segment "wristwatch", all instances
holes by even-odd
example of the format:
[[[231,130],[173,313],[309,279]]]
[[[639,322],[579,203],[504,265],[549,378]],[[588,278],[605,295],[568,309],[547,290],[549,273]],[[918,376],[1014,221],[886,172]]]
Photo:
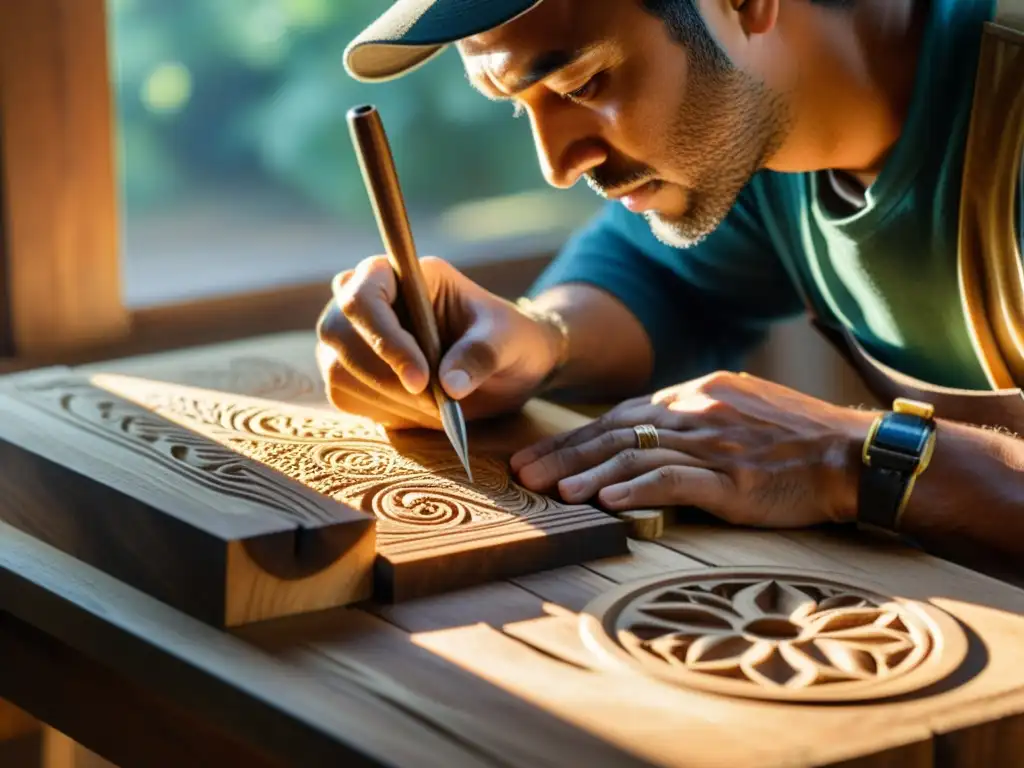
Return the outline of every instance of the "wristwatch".
[[[934,407],[930,404],[901,398],[894,401],[892,411],[884,413],[875,420],[864,443],[862,454],[863,465],[859,483],[857,521],[858,526],[891,536],[898,535],[901,518],[912,492],[916,480],[929,465],[936,441],[936,425],[934,419]]]

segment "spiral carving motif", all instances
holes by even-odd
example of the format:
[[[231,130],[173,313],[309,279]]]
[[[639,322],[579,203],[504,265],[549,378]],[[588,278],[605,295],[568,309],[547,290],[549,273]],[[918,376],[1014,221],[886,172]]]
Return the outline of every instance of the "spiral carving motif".
[[[354,440],[320,445],[316,446],[311,453],[311,459],[319,465],[345,477],[364,478],[389,476],[396,472],[402,471],[403,458],[395,451],[378,443],[358,441]]]
[[[384,427],[358,416],[284,405],[280,407],[243,398],[233,401],[216,393],[202,393],[138,380],[112,379],[103,383],[114,395],[127,397],[153,414],[153,428],[140,423],[131,427],[145,441],[148,433],[184,432],[163,422],[169,420],[195,434],[201,442],[209,437],[234,452],[302,482],[307,488],[377,516],[380,539],[396,541],[429,529],[438,531],[475,524],[491,526],[549,513],[560,506],[511,482],[506,463],[479,454],[472,458],[473,484],[468,483],[462,465],[442,433],[422,433],[393,445]],[[194,467],[218,476],[227,476],[234,469],[208,462]],[[193,462],[199,457],[192,451],[177,450],[172,456],[182,462]],[[112,416],[101,412],[96,418],[108,421]],[[111,408],[90,403],[88,408]]]
[[[372,496],[370,506],[374,514],[380,519],[390,521],[401,525],[426,526],[437,529],[458,527],[474,520],[473,505],[468,502],[465,497],[439,489],[424,490],[424,484],[421,480],[410,484],[397,484],[388,486]]]

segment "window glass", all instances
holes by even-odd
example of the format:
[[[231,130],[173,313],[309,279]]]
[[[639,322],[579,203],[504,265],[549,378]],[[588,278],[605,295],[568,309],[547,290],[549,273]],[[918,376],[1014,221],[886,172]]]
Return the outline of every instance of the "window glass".
[[[490,102],[470,88],[454,49],[401,80],[375,85],[357,83],[345,73],[340,59],[345,45],[389,3],[382,0],[109,0],[113,76],[116,93],[125,299],[128,306],[144,306],[323,280],[382,249],[344,119],[351,106],[372,102],[381,112],[397,162],[420,255],[439,254],[458,264],[556,248],[599,204],[584,184],[568,192],[548,188],[540,174],[527,119],[512,119],[512,106]]]

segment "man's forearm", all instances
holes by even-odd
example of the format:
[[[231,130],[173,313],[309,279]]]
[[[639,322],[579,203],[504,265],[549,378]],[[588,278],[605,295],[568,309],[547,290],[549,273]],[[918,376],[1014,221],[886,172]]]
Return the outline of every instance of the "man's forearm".
[[[939,420],[935,450],[930,465],[917,480],[901,522],[901,532],[930,550],[970,564],[982,564],[1024,575],[1024,439],[990,430]]]
[[[609,399],[628,397],[642,391],[650,380],[653,363],[653,352],[650,340],[640,322],[620,301],[603,290],[585,284],[568,284],[554,287],[539,295],[534,302],[539,309],[558,311],[568,327],[569,345],[567,362],[552,381],[549,388],[566,394],[574,398]]]

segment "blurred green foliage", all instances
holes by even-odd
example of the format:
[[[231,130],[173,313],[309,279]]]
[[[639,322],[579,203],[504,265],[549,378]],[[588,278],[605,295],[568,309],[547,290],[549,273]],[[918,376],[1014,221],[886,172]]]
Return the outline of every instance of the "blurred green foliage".
[[[513,120],[511,106],[491,103],[468,86],[457,53],[451,50],[403,79],[379,85],[358,84],[345,73],[341,59],[344,46],[388,4],[388,0],[109,0],[125,206],[133,214],[183,201],[198,187],[273,188],[293,196],[301,206],[344,217],[363,215],[369,209],[344,118],[350,106],[370,101],[381,110],[408,199],[419,211],[439,211],[456,201],[535,189],[544,185],[535,156],[527,122]]]

